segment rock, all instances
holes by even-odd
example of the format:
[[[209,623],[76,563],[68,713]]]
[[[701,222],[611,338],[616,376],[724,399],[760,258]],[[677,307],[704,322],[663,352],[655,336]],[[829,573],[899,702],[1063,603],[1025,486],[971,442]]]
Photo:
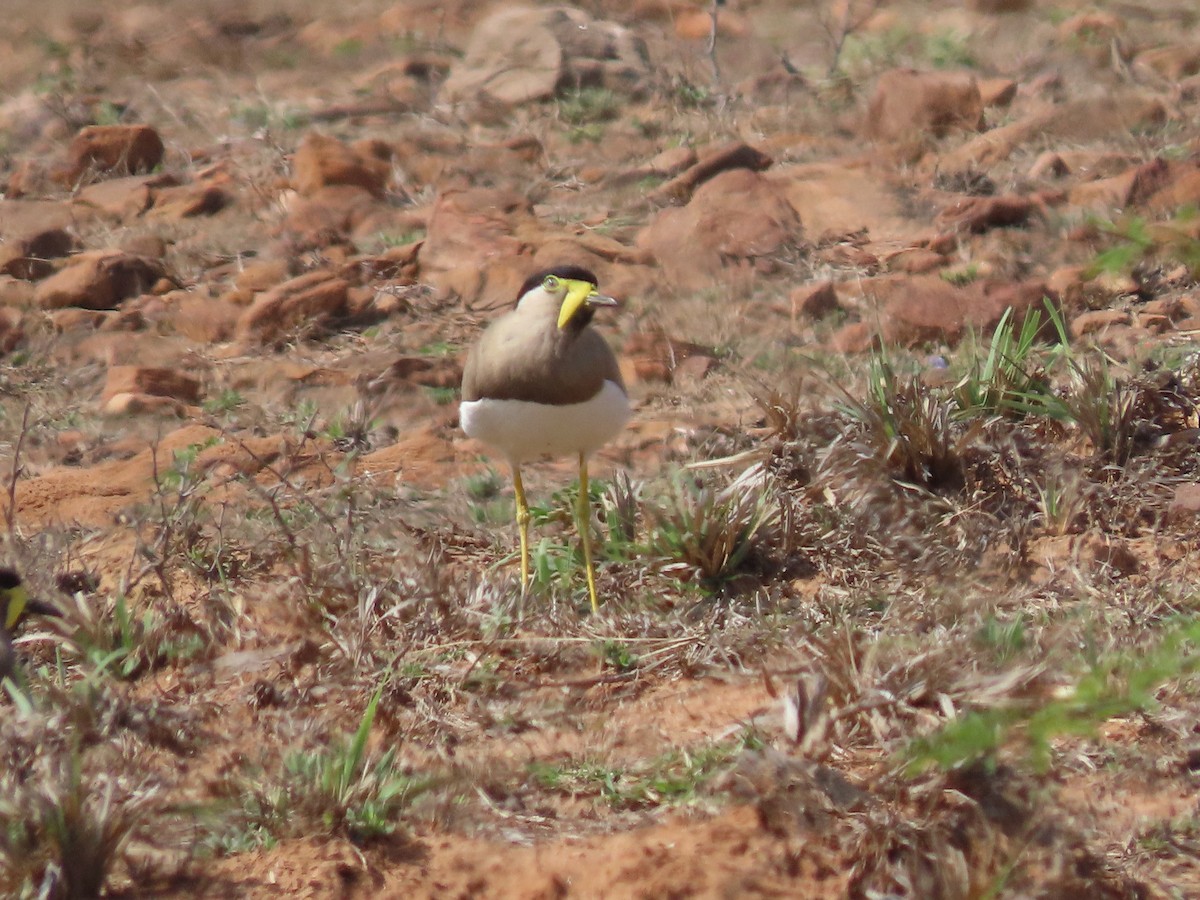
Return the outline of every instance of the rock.
[[[1177,485],[1175,489],[1172,498],[1167,507],[1166,516],[1168,522],[1179,525],[1193,525],[1200,516],[1200,483],[1190,482]]]
[[[595,20],[582,10],[566,7],[535,9],[522,7],[497,10],[482,20],[471,35],[464,57],[453,66],[439,97],[451,103],[470,101],[510,106],[552,97],[560,88],[571,86],[595,86],[637,94],[652,78],[646,48],[641,39],[619,24]]]
[[[687,146],[678,146],[661,151],[649,161],[648,168],[651,173],[667,177],[672,177],[695,165],[698,160],[695,150]]]
[[[289,276],[287,260],[281,259],[260,259],[247,262],[233,281],[238,289],[254,293],[264,291],[279,284]]]
[[[685,40],[705,40],[710,37],[712,29],[712,16],[708,10],[681,5],[672,18],[676,36]],[[749,24],[742,16],[725,6],[720,12],[717,22],[718,34],[730,37],[743,37],[749,33]]]
[[[974,233],[981,233],[992,228],[1024,225],[1033,214],[1039,210],[1039,205],[1029,197],[1016,195],[1003,195],[987,197],[968,197],[956,201],[938,215],[937,221],[958,230]]]
[[[96,310],[115,309],[122,301],[149,291],[166,273],[159,261],[114,250],[86,251],[72,258],[66,267],[38,284],[34,296],[34,301],[43,311],[72,307]]]
[[[1172,214],[1184,208],[1200,206],[1200,165],[1192,164],[1182,164],[1176,169],[1182,169],[1177,176],[1156,190],[1141,204],[1147,211],[1157,214]]]
[[[839,306],[837,291],[833,281],[827,280],[814,285],[804,285],[793,289],[790,295],[791,317],[793,321],[800,315],[813,319],[821,318],[837,310]]]
[[[22,324],[22,315],[18,309],[0,306],[0,355],[7,355],[25,340],[25,334]]]
[[[969,0],[967,7],[974,11],[987,14],[999,14],[1021,12],[1031,8],[1034,0]]]
[[[1057,35],[1060,41],[1066,42],[1084,40],[1090,40],[1107,45],[1113,40],[1121,36],[1125,29],[1125,24],[1117,15],[1107,12],[1091,11],[1078,14],[1062,21],[1057,28]]]
[[[696,163],[676,177],[651,192],[648,198],[654,203],[687,203],[697,187],[722,172],[734,169],[747,169],[760,172],[772,165],[772,158],[751,146],[738,141],[721,147],[702,156]]]
[[[170,415],[180,418],[186,417],[187,411],[186,405],[173,398],[139,393],[118,393],[107,399],[101,404],[101,412],[107,415],[117,416],[150,413]]]
[[[54,200],[0,199],[0,242],[22,241],[38,233],[70,229],[81,218],[68,202]]]
[[[1068,174],[1070,170],[1062,156],[1056,152],[1047,150],[1041,153],[1036,159],[1028,172],[1028,178],[1035,180],[1050,178],[1058,178]]]
[[[155,128],[142,124],[129,125],[87,126],[79,131],[68,148],[68,161],[58,176],[60,182],[69,186],[74,185],[87,173],[126,175],[151,171],[162,162],[165,147]]]
[[[44,278],[51,274],[54,268],[50,260],[64,257],[78,248],[78,242],[74,235],[62,228],[53,228],[0,243],[0,272],[22,279],[31,281]]]
[[[1118,537],[1092,531],[1077,537],[1074,541],[1073,551],[1079,563],[1088,568],[1096,567],[1107,571],[1112,577],[1127,577],[1136,573],[1140,568],[1140,562],[1129,546],[1128,542]]]
[[[332,137],[316,132],[310,132],[304,137],[293,158],[293,185],[301,196],[311,196],[321,189],[331,185],[350,185],[363,188],[376,198],[382,197],[392,173],[392,149],[383,141],[361,141],[351,145]]]
[[[976,78],[970,74],[947,72],[924,72],[911,69],[892,69],[879,76],[868,110],[865,129],[869,137],[885,141],[908,141],[925,137],[941,138],[953,130],[978,131],[983,125],[983,101]]]
[[[1131,314],[1125,310],[1111,309],[1102,309],[1083,312],[1073,317],[1070,322],[1070,331],[1073,337],[1080,337],[1101,332],[1113,326],[1121,326],[1131,324]]]
[[[873,349],[878,345],[878,338],[873,328],[865,322],[853,322],[840,327],[831,337],[829,342],[831,350],[843,354],[852,354],[863,353]]]
[[[1014,80],[1002,78],[989,78],[979,82],[980,97],[985,108],[1004,108],[1009,106],[1017,94],[1018,84]]]
[[[421,273],[438,273],[468,267],[476,269],[493,260],[524,255],[530,252],[530,243],[521,236],[540,237],[541,231],[529,200],[522,194],[502,189],[471,188],[463,190],[452,189],[441,192],[436,199],[429,220],[427,234],[418,254]]]
[[[309,337],[325,331],[335,322],[346,315],[350,284],[326,270],[319,270],[293,278],[263,293],[239,315],[234,332],[235,339],[246,343],[267,344],[295,337]]]
[[[232,196],[228,192],[217,186],[201,184],[187,184],[164,188],[152,194],[152,205],[149,214],[152,218],[175,220],[216,214],[227,207],[232,201]]]
[[[402,356],[394,361],[387,370],[370,380],[370,390],[377,391],[395,384],[443,388],[457,388],[462,381],[462,372],[461,361],[448,358],[431,359],[426,357]]]
[[[69,307],[52,311],[49,315],[52,326],[56,334],[65,334],[80,331],[93,331],[98,329],[105,319],[107,312]]]
[[[685,207],[662,209],[638,236],[638,246],[653,253],[674,288],[686,290],[705,287],[738,271],[745,272],[756,260],[786,251],[799,243],[801,231],[800,216],[787,200],[781,187],[756,172],[744,168],[725,171],[702,185]]]
[[[130,176],[97,182],[83,187],[75,196],[75,207],[86,209],[94,215],[119,222],[127,222],[141,217],[154,204],[155,190],[177,184],[177,180],[168,175],[151,175],[147,176]]]
[[[329,185],[318,189],[307,197],[295,196],[278,231],[291,253],[325,248],[345,241],[374,217],[385,214],[387,210],[370,192],[360,186],[348,185]]]
[[[227,341],[232,339],[241,310],[238,306],[224,299],[205,297],[185,292],[177,292],[180,296],[172,298],[171,313],[169,321],[176,333],[198,342],[207,344]]]
[[[670,383],[678,377],[685,374],[698,378],[704,377],[716,364],[715,353],[710,349],[697,344],[672,338],[663,331],[656,329],[632,333],[626,341],[622,353],[627,369],[631,371],[633,383]]]
[[[1048,290],[1043,282],[1006,282],[979,280],[966,285],[953,285],[937,276],[920,275],[910,277],[886,276],[862,282],[864,297],[876,309],[881,336],[887,342],[913,347],[924,343],[957,342],[968,329],[987,332],[994,328],[1009,307],[1019,323],[1027,310],[1040,305]]]
[[[913,223],[904,213],[897,193],[879,172],[861,165],[837,163],[813,163],[772,169],[768,177],[781,185],[789,202],[803,219],[806,232],[817,242],[839,240],[844,236],[868,232],[874,240],[912,241],[915,229]]]
[[[1171,83],[1176,83],[1190,76],[1200,73],[1200,44],[1188,45],[1174,44],[1143,51],[1135,57],[1133,63],[1134,69],[1153,74]]]
[[[1073,101],[1035,113],[1019,121],[987,131],[937,158],[938,171],[944,175],[984,169],[1010,156],[1019,147],[1029,142],[1050,140],[1069,143],[1105,140],[1112,136],[1165,121],[1167,112],[1161,99],[1137,92],[1104,93],[1092,98]]]
[[[886,257],[885,261],[887,271],[914,274],[919,274],[929,272],[945,266],[948,259],[942,254],[924,247],[909,247],[896,252]]]
[[[176,369],[123,365],[116,365],[109,368],[101,399],[102,404],[107,407],[108,402],[118,395],[127,394],[170,398],[194,405],[199,403],[202,392],[199,380]]]

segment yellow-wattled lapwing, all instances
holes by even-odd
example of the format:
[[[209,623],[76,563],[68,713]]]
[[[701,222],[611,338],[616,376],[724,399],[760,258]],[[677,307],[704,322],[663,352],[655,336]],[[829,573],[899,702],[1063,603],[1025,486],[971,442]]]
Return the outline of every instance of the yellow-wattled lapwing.
[[[29,596],[19,575],[11,569],[0,569],[0,681],[12,675],[15,669],[15,652],[12,642],[13,633],[24,617],[29,614],[52,616],[58,617],[61,613],[53,607]]]
[[[522,463],[548,456],[577,455],[579,463],[579,493],[577,515],[592,610],[598,610],[589,526],[588,456],[618,433],[630,417],[630,405],[615,356],[601,335],[591,325],[595,308],[618,305],[616,300],[598,293],[596,276],[585,268],[563,264],[531,275],[521,287],[516,307],[491,324],[469,354],[463,375],[460,420],[464,432],[498,449],[508,458],[513,474],[520,542],[522,590],[529,582],[528,511],[520,470]]]

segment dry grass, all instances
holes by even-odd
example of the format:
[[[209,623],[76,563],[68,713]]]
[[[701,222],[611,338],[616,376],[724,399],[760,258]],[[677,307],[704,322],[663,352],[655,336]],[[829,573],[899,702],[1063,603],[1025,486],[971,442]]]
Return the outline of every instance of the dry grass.
[[[752,808],[755,825],[741,834],[757,875],[743,893],[821,891],[835,872],[849,897],[1188,896],[1200,887],[1194,802],[1198,573],[1193,526],[1167,516],[1175,487],[1196,480],[1200,358],[1183,333],[1122,359],[1030,317],[947,348],[822,357],[831,322],[806,330],[773,309],[807,276],[859,273],[819,258],[822,236],[763,261],[734,288],[634,296],[610,330],[618,344],[651,327],[713,347],[719,364],[707,376],[639,386],[639,420],[653,424],[611,449],[619,470],[592,483],[601,612],[588,615],[563,477],[539,473],[534,588],[523,597],[512,571],[511,500],[504,477],[455,463],[434,479],[368,475],[368,455],[425,427],[448,442],[447,395],[387,380],[396,355],[448,356],[468,342],[479,319],[425,285],[406,289],[402,313],[321,336],[297,336],[259,356],[205,356],[208,440],[159,456],[142,495],[114,522],[61,526],[50,511],[13,505],[19,488],[43,474],[81,469],[165,442],[178,424],[146,415],[113,421],[95,414],[104,358],[32,320],[20,352],[0,360],[0,420],[6,533],[0,556],[64,614],[19,636],[24,678],[0,699],[0,894],[53,897],[243,890],[288,854],[317,871],[311,856],[335,846],[363,863],[319,864],[334,872],[407,872],[434,834],[479,857],[569,837],[609,850],[638,827],[688,827]],[[89,56],[46,44],[57,114],[73,116],[103,72],[128,91],[137,112],[174,134],[171,165],[195,173],[184,147],[223,146],[244,216],[220,223],[100,225],[82,235],[89,248],[154,233],[173,240],[167,263],[188,287],[220,294],[281,217],[278,182],[310,116],[333,100],[311,97],[314,78],[335,86],[404,49],[361,37],[324,57],[297,35],[318,6],[253,2],[269,60],[233,41],[188,59],[222,86],[221,104],[172,78],[149,94],[110,41]],[[708,57],[655,32],[682,57],[644,105],[582,88],[477,132],[490,141],[537,134],[555,163],[512,185],[573,224],[611,213],[596,233],[630,242],[649,214],[641,188],[588,183],[574,175],[627,137],[649,151],[805,126],[824,135],[864,87],[844,74],[987,51],[979,42],[868,25],[869,1],[824,24],[807,65],[814,89],[762,111],[711,87]],[[1145,298],[1195,293],[1194,240],[1187,216],[1171,215],[1157,228],[1124,220],[1062,249],[1054,226],[1017,239],[1002,265],[1023,271],[1038,240],[1056,244],[1054,259],[1129,277]],[[461,48],[460,34],[408,34],[408,50]],[[166,323],[137,336],[169,356],[185,345]],[[981,194],[1000,184],[971,171],[936,188]],[[346,137],[387,136],[397,123],[338,122]],[[71,30],[72,4],[48,8],[45,27]],[[780,150],[780,159],[824,158],[816,141]],[[929,378],[929,351],[950,356],[951,378]],[[461,126],[431,114],[412,126],[448,134]],[[418,185],[396,205],[428,206],[434,189]],[[297,272],[327,264],[318,250],[291,259]],[[1182,135],[1137,135],[1153,153]],[[1029,160],[1005,170],[1019,184]]]

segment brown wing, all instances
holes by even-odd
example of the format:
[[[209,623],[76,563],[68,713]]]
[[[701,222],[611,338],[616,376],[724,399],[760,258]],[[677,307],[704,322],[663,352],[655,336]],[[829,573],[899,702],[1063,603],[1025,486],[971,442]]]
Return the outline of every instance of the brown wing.
[[[484,398],[521,400],[552,405],[564,405],[586,401],[598,393],[607,379],[624,388],[616,358],[600,334],[589,327],[577,333],[561,332],[551,323],[540,322],[531,326],[527,318],[511,314],[496,321],[485,333],[470,353],[464,370],[462,397],[465,402]]]

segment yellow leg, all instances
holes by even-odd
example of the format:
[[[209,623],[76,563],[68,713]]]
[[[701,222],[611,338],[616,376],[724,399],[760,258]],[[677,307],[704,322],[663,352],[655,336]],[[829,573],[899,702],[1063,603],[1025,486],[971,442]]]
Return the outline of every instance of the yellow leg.
[[[594,614],[598,612],[598,603],[591,547],[590,532],[590,511],[587,460],[585,455],[581,453],[579,459],[579,492],[577,516],[578,520],[577,525],[580,533],[585,562],[587,582],[592,610]]]
[[[516,505],[516,519],[519,531],[521,560],[520,565],[522,594],[528,590],[529,576],[528,529],[530,517],[523,486],[519,465],[512,464]]]

